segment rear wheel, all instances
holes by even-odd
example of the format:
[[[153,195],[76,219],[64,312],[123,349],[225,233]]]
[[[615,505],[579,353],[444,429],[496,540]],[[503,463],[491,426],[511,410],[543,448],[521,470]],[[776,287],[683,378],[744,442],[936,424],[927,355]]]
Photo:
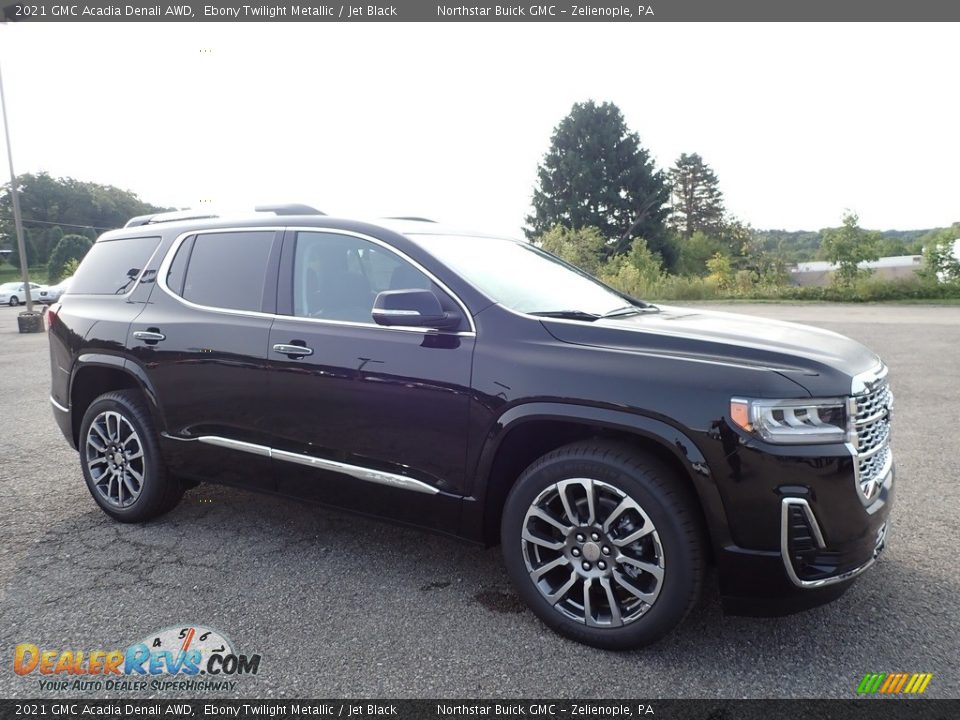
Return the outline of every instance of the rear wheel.
[[[79,449],[82,469],[90,493],[105,513],[122,522],[142,522],[159,516],[173,508],[179,501],[184,491],[183,484],[167,472],[161,457],[152,420],[139,392],[125,390],[107,393],[94,400],[86,411],[81,425]]]
[[[501,528],[502,550],[509,575],[519,594],[545,623],[562,634],[590,645],[611,649],[635,648],[655,641],[678,625],[698,600],[704,571],[705,548],[695,502],[687,488],[659,461],[613,442],[591,441],[565,446],[539,459],[522,474],[507,499]]]

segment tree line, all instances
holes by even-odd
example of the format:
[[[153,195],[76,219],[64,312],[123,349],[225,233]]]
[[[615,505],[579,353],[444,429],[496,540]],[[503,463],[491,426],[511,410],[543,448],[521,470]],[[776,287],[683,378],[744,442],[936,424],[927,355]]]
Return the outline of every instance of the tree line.
[[[107,230],[123,226],[127,220],[136,215],[167,210],[144,202],[135,193],[112,186],[81,181],[70,178],[54,178],[44,171],[36,174],[22,174],[17,177],[21,213],[23,220],[25,248],[28,265],[32,267],[45,266],[49,282],[55,282],[68,275],[90,247],[99,234]],[[8,183],[0,191],[0,249],[11,249],[7,261],[19,268],[20,260],[15,231],[10,188]]]
[[[787,284],[791,265],[816,258],[839,264],[834,280],[838,288],[849,291],[866,275],[858,263],[883,256],[917,254],[924,248],[941,259],[950,240],[960,236],[960,226],[934,230],[876,232],[861,228],[855,212],[844,213],[841,226],[814,232],[759,231],[727,212],[717,175],[698,153],[683,153],[667,171],[656,168],[637,134],[629,129],[619,108],[612,103],[578,102],[553,131],[549,148],[540,164],[525,232],[528,239],[624,291],[637,296],[695,296],[699,293],[778,295]],[[925,267],[929,284],[937,258],[930,257]]]
[[[926,253],[922,281],[954,277],[948,246],[960,235],[960,226],[923,230],[875,232],[861,228],[855,212],[846,213],[839,227],[813,231],[758,230],[727,212],[717,174],[698,153],[684,153],[666,170],[657,168],[636,132],[630,130],[620,109],[612,103],[577,102],[552,132],[549,148],[540,164],[524,231],[527,239],[624,291],[637,296],[691,299],[729,294],[784,296],[791,265],[816,258],[838,263],[841,270],[833,275],[838,286],[847,291],[866,280],[857,263],[877,257]],[[28,265],[45,267],[51,283],[69,275],[101,232],[121,226],[132,216],[171,209],[146,203],[130,190],[41,173],[19,175],[18,180]],[[9,185],[0,189],[0,249],[12,249],[7,261],[19,268]]]

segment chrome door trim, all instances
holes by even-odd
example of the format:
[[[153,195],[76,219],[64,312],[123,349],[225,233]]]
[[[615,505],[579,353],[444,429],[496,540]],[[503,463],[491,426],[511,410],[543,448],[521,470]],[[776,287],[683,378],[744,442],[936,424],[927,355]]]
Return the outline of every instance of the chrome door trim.
[[[65,407],[59,403],[54,399],[52,395],[49,396],[49,401],[53,406],[53,407],[61,412],[66,413],[70,412],[69,408]]]
[[[304,454],[294,453],[223,437],[207,435],[189,439],[203,443],[284,461],[339,473],[365,481],[411,491],[429,494],[436,494],[440,491],[431,485],[410,477]],[[176,438],[184,441],[188,438]]]
[[[219,228],[196,230],[183,233],[177,237],[168,250],[157,271],[157,285],[168,295],[175,300],[188,307],[198,310],[243,317],[273,318],[278,317],[272,314],[255,311],[240,310],[203,305],[188,300],[178,295],[168,288],[166,278],[170,267],[177,252],[184,241],[190,237],[203,234],[232,232],[264,232],[283,233],[283,227],[273,226],[248,227],[244,226],[235,228]]]
[[[387,472],[320,458],[313,456],[273,449],[271,453],[272,457],[284,461],[336,472],[366,481],[412,491],[430,494],[437,494],[440,490],[416,479]]]
[[[271,450],[269,447],[235,440],[218,436],[198,436],[196,440],[203,443],[254,454],[260,456],[267,457],[271,457]]]
[[[400,250],[374,237],[356,232],[333,228],[267,225],[218,228],[208,228],[184,232],[175,239],[158,268],[156,281],[161,290],[175,300],[193,309],[237,316],[255,317],[338,326],[375,329],[385,331],[425,334],[442,334],[463,337],[476,337],[476,327],[472,316],[463,301],[445,284],[432,273]],[[177,251],[187,238],[203,234],[235,232],[283,232],[287,230],[297,232],[311,232],[339,234],[364,240],[380,246],[395,254],[418,269],[453,299],[461,309],[470,327],[470,331],[448,332],[436,329],[411,326],[383,326],[371,321],[367,323],[302,317],[215,307],[194,303],[176,294],[167,286],[166,277]]]

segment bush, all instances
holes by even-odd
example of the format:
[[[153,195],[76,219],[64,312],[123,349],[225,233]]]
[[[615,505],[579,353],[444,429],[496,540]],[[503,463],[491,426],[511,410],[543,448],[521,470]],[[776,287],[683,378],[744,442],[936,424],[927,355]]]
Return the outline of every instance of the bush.
[[[52,283],[57,282],[62,278],[66,276],[65,269],[67,263],[72,260],[79,262],[86,254],[92,245],[91,241],[85,236],[76,234],[71,234],[63,236],[51,253],[48,265],[48,280]]]

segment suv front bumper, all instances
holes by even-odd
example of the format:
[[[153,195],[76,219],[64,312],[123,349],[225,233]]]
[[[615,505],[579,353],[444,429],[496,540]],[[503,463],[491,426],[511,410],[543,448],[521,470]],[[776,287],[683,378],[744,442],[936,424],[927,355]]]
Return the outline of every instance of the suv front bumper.
[[[808,609],[831,601],[846,591],[859,576],[873,565],[883,552],[890,530],[889,515],[893,501],[895,469],[891,463],[875,502],[864,509],[855,538],[843,544],[831,546],[829,533],[825,533],[815,504],[805,497],[793,496],[783,497],[780,503],[780,546],[777,552],[750,550],[733,545],[723,548],[718,554],[721,593],[725,610],[733,614],[758,615],[781,615]]]

